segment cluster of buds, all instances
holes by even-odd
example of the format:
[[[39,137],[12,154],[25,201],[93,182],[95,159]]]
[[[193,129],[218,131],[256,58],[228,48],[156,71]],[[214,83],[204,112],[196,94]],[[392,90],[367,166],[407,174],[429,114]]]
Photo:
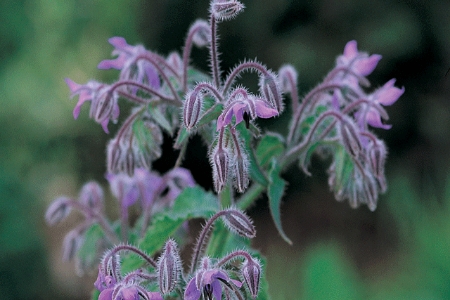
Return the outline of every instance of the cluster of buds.
[[[244,300],[243,293],[248,293],[254,299],[259,293],[259,283],[262,270],[259,260],[253,257],[246,250],[237,250],[221,258],[213,260],[203,254],[210,232],[215,221],[221,219],[231,231],[243,237],[250,238],[254,237],[256,233],[251,220],[245,213],[233,208],[220,211],[212,216],[206,223],[197,240],[191,262],[190,269],[187,273],[183,272],[182,264],[177,244],[173,239],[168,239],[158,259],[154,260],[143,251],[137,247],[125,244],[119,245],[106,252],[101,261],[97,279],[94,285],[100,293],[99,300],[120,299],[160,299],[164,296],[179,292],[184,294],[184,299],[190,300],[209,299],[221,299],[224,292],[228,299],[234,297]],[[121,253],[132,253],[142,258],[146,265],[125,275],[121,273]],[[159,287],[159,291],[149,291],[152,283]],[[242,259],[242,263],[237,267],[235,261]],[[246,290],[241,289],[245,283]]]
[[[104,204],[104,190],[97,182],[88,182],[82,188],[78,199],[74,199],[64,196],[55,199],[48,208],[46,214],[46,220],[48,224],[55,225],[65,220],[73,209],[80,211],[85,219],[66,235],[63,244],[63,259],[68,260],[75,258],[80,271],[91,266],[76,254],[84,243],[86,231],[96,223],[102,228],[103,236],[97,243],[104,246],[97,248],[97,254],[101,253],[108,246],[128,241],[130,233],[142,237],[150,223],[152,215],[166,207],[170,207],[184,188],[195,186],[194,179],[188,170],[181,168],[174,169],[161,176],[155,172],[151,172],[143,168],[135,170],[133,178],[124,173],[118,174],[111,174],[106,175],[112,193],[117,200],[119,205],[121,234],[117,234],[105,213]],[[136,222],[140,227],[130,228],[129,210],[134,204],[139,204],[142,213],[140,222]]]
[[[387,152],[384,143],[369,130],[369,126],[384,129],[389,129],[390,125],[383,124],[382,119],[387,120],[388,116],[383,106],[392,105],[403,93],[405,89],[394,86],[395,79],[390,80],[384,85],[371,93],[365,92],[364,87],[368,87],[370,83],[366,77],[374,70],[381,58],[381,55],[371,55],[358,51],[356,41],[349,41],[345,47],[344,54],[338,57],[336,66],[317,87],[312,90],[296,107],[287,142],[292,148],[287,156],[300,154],[300,164],[306,172],[311,150],[321,146],[330,150],[334,157],[334,161],[329,169],[329,184],[337,200],[341,201],[345,199],[349,200],[351,207],[357,207],[361,204],[366,204],[371,211],[376,210],[378,195],[386,191],[386,182],[384,172],[384,164]],[[283,89],[292,89],[291,80],[293,73],[289,68],[284,68],[282,74]],[[306,126],[307,134],[302,134],[302,130]]]

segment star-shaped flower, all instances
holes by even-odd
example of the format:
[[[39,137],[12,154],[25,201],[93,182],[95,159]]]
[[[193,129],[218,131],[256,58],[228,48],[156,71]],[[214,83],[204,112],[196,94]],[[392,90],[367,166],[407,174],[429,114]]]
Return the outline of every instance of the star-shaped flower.
[[[391,79],[380,88],[375,91],[367,98],[374,105],[370,107],[365,111],[359,111],[356,116],[361,127],[362,125],[367,124],[373,127],[385,129],[390,129],[392,125],[383,124],[381,120],[382,118],[386,120],[388,119],[387,113],[380,114],[380,112],[384,112],[383,106],[389,106],[395,103],[404,92],[404,88],[399,88],[394,86],[396,79]]]
[[[224,283],[230,284],[231,283],[239,288],[243,285],[240,281],[231,279],[224,270],[217,269],[212,269],[208,270],[201,270],[191,279],[186,288],[184,295],[184,300],[196,300],[200,299],[203,293],[205,299],[213,300],[212,299],[218,300],[222,299],[222,288],[221,284]]]
[[[233,115],[235,116],[235,126],[244,120],[245,120],[248,126],[248,122],[258,117],[263,118],[270,118],[275,116],[279,114],[277,110],[270,106],[268,102],[261,98],[248,94],[239,95],[229,102],[222,112],[217,121],[217,129],[218,131],[227,125],[231,123]]]

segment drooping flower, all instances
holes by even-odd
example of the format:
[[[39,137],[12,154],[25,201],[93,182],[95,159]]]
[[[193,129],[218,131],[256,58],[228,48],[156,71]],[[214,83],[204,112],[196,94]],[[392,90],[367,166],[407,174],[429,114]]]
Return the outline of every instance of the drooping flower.
[[[356,117],[360,126],[364,126],[365,123],[373,127],[385,129],[390,129],[392,125],[384,124],[382,123],[381,119],[388,119],[387,113],[385,113],[381,105],[385,106],[389,106],[395,103],[404,92],[404,88],[399,88],[394,86],[396,79],[391,79],[380,88],[376,90],[370,95],[368,97],[368,101],[371,102],[371,106],[367,108],[364,106],[362,110],[358,111]],[[380,112],[383,112],[381,115]]]
[[[148,51],[141,45],[132,46],[128,44],[124,38],[120,37],[113,37],[109,39],[109,43],[115,47],[112,54],[118,56],[114,59],[101,61],[98,65],[98,69],[114,69],[121,70],[121,79],[133,79],[139,82],[143,82],[146,77],[146,83],[158,90],[160,86],[160,80],[157,72],[154,67],[145,57],[150,55],[150,52]],[[133,68],[135,64],[136,69]]]
[[[231,123],[233,115],[235,116],[235,126],[244,120],[245,120],[247,124],[251,120],[253,120],[258,117],[263,118],[270,118],[275,116],[279,114],[277,110],[273,108],[263,99],[250,94],[244,92],[232,98],[222,112],[217,121],[217,131],[221,130],[224,127]]]
[[[89,112],[90,118],[96,119],[94,120],[101,124],[105,132],[109,133],[107,126],[110,120],[116,121],[120,113],[118,103],[118,98],[117,93],[111,92],[109,86],[92,80],[83,85],[78,84],[67,77],[65,80],[71,92],[71,98],[78,94],[79,95],[79,99],[73,111],[74,118],[77,119],[79,115],[82,105],[87,101],[91,101],[90,114]]]
[[[229,284],[233,284],[239,288],[243,285],[241,282],[237,280],[231,279],[226,272],[220,269],[211,269],[207,270],[200,270],[189,282],[186,288],[184,295],[184,300],[196,300],[201,299],[202,294],[205,299],[214,299],[218,300],[222,299],[222,282]]]
[[[357,41],[353,40],[347,43],[344,49],[344,53],[337,58],[337,65],[343,67],[347,68],[357,75],[362,76],[366,76],[372,73],[372,72],[376,67],[379,61],[382,57],[381,55],[375,54],[369,56],[366,52],[359,52],[357,48]]]

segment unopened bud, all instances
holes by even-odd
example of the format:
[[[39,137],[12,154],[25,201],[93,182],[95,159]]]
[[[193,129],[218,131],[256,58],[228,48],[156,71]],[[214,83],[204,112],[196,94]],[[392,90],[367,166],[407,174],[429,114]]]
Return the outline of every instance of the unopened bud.
[[[190,32],[194,31],[194,34],[192,38],[193,43],[199,48],[204,47],[208,45],[210,41],[210,29],[209,25],[206,21],[202,20],[197,20],[192,26]]]
[[[174,289],[178,282],[181,272],[181,261],[177,247],[177,245],[173,239],[169,239],[166,243],[162,254],[158,262],[158,281],[160,290],[162,294],[166,294],[170,292]]]
[[[121,161],[123,160],[122,156],[124,153],[122,146],[117,140],[117,138],[114,138],[108,143],[106,153],[107,151],[107,168],[109,173],[117,173],[120,171],[121,167]]]
[[[384,166],[386,158],[387,153],[386,152],[386,148],[385,144],[381,141],[377,141],[370,149],[369,154],[370,161],[372,169],[378,178],[384,176]]]
[[[234,176],[234,185],[238,192],[243,193],[247,188],[249,184],[248,171],[248,161],[246,156],[242,152],[240,156],[239,154],[236,158],[235,157],[233,169],[234,168],[233,178]]]
[[[220,192],[226,184],[228,179],[229,167],[229,159],[228,150],[221,147],[217,146],[212,152],[210,159],[213,170],[213,176],[215,188],[216,192]]]
[[[377,206],[378,194],[378,190],[376,184],[377,184],[373,178],[367,177],[364,183],[364,188],[365,202],[371,211],[375,211],[375,210]]]
[[[227,20],[231,19],[237,16],[245,7],[241,2],[234,0],[216,0],[211,2],[211,11],[214,15],[216,19],[220,21]]]
[[[181,73],[182,69],[183,66],[181,57],[180,56],[177,52],[174,51],[169,54],[166,60],[169,65],[175,70],[179,73]]]
[[[279,70],[278,75],[279,73],[279,77],[280,87],[282,92],[291,92],[293,87],[292,88],[292,84],[297,85],[297,81],[298,75],[296,71],[293,66],[289,65],[283,65]]]
[[[63,196],[56,199],[51,203],[46,212],[45,216],[46,222],[50,225],[54,225],[62,221],[69,215],[71,211],[71,207],[68,203],[72,200],[71,199]]]
[[[241,269],[241,274],[244,279],[253,298],[256,298],[258,294],[261,274],[261,266],[258,260],[254,259],[247,259],[244,263]]]
[[[187,94],[186,99],[184,103],[183,116],[183,120],[185,127],[189,130],[196,126],[199,120],[200,115],[202,111],[202,96],[201,91],[194,91]]]
[[[131,178],[134,174],[134,171],[136,166],[135,164],[135,160],[132,147],[129,147],[127,150],[124,162],[124,170]]]
[[[117,101],[115,93],[105,90],[102,89],[98,94],[98,99],[94,100],[93,98],[93,102],[95,101],[97,102],[95,106],[95,114],[94,116],[96,121],[100,123],[109,118],[112,114],[114,107],[116,101]]]
[[[232,208],[226,209],[226,214],[223,215],[222,218],[223,221],[229,229],[231,231],[237,233],[237,234],[248,238],[252,238],[256,236],[256,230],[251,219],[243,212],[239,210]]]
[[[358,157],[358,155],[362,149],[362,147],[357,131],[356,126],[354,126],[352,122],[344,120],[343,120],[340,125],[340,132],[342,140],[342,143],[348,153],[354,157]]]
[[[92,181],[87,183],[82,187],[79,197],[79,199],[80,203],[91,209],[99,211],[103,206],[104,199],[104,195],[102,187],[96,182]]]
[[[277,79],[275,74],[269,73],[260,77],[260,81],[259,83],[261,92],[265,99],[277,110],[279,114],[283,111],[284,107],[281,93]]]
[[[73,259],[74,258],[82,243],[83,237],[81,231],[80,233],[80,229],[76,228],[68,232],[65,237],[63,241],[63,260],[65,261],[69,261]]]

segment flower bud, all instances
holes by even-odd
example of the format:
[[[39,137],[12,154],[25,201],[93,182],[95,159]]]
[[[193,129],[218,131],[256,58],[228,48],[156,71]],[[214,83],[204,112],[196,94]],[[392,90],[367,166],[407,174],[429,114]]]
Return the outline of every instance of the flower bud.
[[[234,185],[238,192],[243,193],[247,188],[249,183],[248,172],[248,161],[246,155],[241,154],[236,157],[235,157],[233,169],[234,169],[233,175],[234,179]]]
[[[216,0],[211,2],[211,11],[214,15],[217,20],[220,21],[227,20],[231,19],[235,17],[243,10],[245,6],[240,2],[235,0]]]
[[[177,245],[173,239],[169,239],[166,243],[162,254],[158,262],[158,281],[160,290],[162,294],[166,294],[170,292],[174,289],[178,282],[181,272],[181,261],[177,247]]]
[[[246,283],[253,298],[256,298],[258,294],[261,274],[261,266],[258,260],[254,259],[247,259],[244,263],[241,269],[241,273]]]
[[[291,92],[293,87],[292,88],[292,84],[297,85],[297,81],[298,75],[296,71],[293,66],[289,65],[284,65],[284,66],[280,68],[278,73],[279,75],[280,87],[281,91],[285,93],[287,92]]]
[[[71,211],[71,207],[68,203],[72,200],[71,199],[63,196],[56,199],[51,203],[46,212],[45,216],[46,222],[50,225],[54,225],[62,221],[69,215]]]
[[[382,141],[378,141],[370,148],[369,153],[369,157],[371,166],[373,171],[377,177],[385,176],[384,175],[384,166],[386,158],[387,153],[386,152],[386,147]]]
[[[104,197],[103,189],[102,188],[97,182],[92,181],[87,183],[82,187],[79,197],[79,199],[80,203],[89,208],[95,210],[99,211],[103,207]]]
[[[202,111],[202,95],[200,91],[194,91],[187,94],[186,99],[184,103],[183,114],[183,120],[185,127],[189,130],[196,126],[199,120],[200,115]]]
[[[243,212],[239,210],[232,208],[226,209],[226,214],[223,215],[222,218],[223,221],[230,231],[237,233],[237,234],[248,238],[252,238],[256,236],[256,230],[251,219]]]
[[[271,73],[261,76],[259,84],[261,92],[265,99],[277,110],[279,114],[283,111],[284,107],[281,93],[277,79],[275,74]]]
[[[358,134],[356,126],[354,126],[352,122],[344,120],[343,120],[340,125],[340,129],[341,139],[342,143],[346,150],[351,155],[356,158],[362,149],[362,147]]]
[[[112,116],[115,104],[117,101],[117,97],[115,93],[111,92],[108,90],[102,89],[97,95],[98,99],[95,99],[97,100],[92,102],[96,102],[94,115],[96,122],[101,123],[105,120]]]
[[[65,261],[69,261],[74,258],[76,254],[82,243],[83,237],[81,233],[79,228],[75,228],[67,233],[63,241],[63,260]]]
[[[120,171],[121,167],[120,167],[122,159],[122,156],[124,152],[122,148],[120,143],[117,140],[117,138],[114,138],[108,143],[107,148],[107,168],[109,173],[117,173]]]
[[[210,34],[211,36],[209,24],[206,21],[202,20],[197,20],[192,26],[190,32],[194,31],[194,34],[192,38],[193,43],[199,48],[204,47],[208,45],[210,41]]]
[[[210,159],[213,170],[213,176],[215,188],[216,192],[220,192],[226,184],[228,179],[229,167],[229,157],[228,150],[222,147],[216,146],[212,152]]]

